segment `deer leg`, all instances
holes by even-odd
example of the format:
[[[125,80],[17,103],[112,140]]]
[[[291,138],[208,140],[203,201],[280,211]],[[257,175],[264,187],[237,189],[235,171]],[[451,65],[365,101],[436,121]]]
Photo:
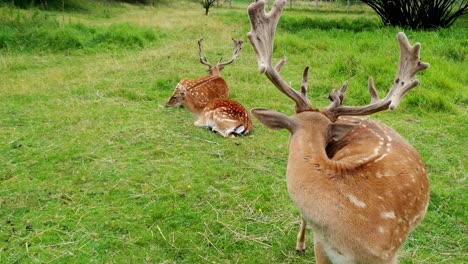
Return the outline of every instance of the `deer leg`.
[[[332,264],[325,252],[322,245],[314,235],[314,250],[316,262],[318,264]]]
[[[305,238],[306,228],[307,224],[305,220],[301,216],[301,223],[299,232],[297,236],[296,251],[297,252],[303,254],[304,254],[306,249],[305,244]]]
[[[204,119],[206,118],[199,117],[198,118],[194,123],[195,126],[200,127],[207,127],[206,122]]]

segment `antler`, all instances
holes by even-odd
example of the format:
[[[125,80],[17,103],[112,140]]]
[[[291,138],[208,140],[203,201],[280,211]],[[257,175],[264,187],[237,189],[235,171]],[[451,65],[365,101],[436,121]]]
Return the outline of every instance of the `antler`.
[[[369,78],[368,87],[371,98],[371,103],[366,106],[347,106],[343,105],[344,95],[348,86],[346,81],[340,90],[334,90],[330,93],[329,97],[332,102],[323,112],[332,120],[344,115],[367,115],[388,109],[395,110],[401,99],[408,91],[417,86],[420,82],[414,77],[417,73],[428,68],[429,64],[421,61],[419,52],[421,47],[419,43],[411,46],[405,34],[401,32],[396,35],[400,45],[400,60],[395,81],[389,92],[383,99],[380,100],[372,78]],[[268,78],[278,89],[296,102],[296,112],[316,110],[312,107],[307,95],[308,66],[304,71],[302,84],[300,93],[289,86],[278,74],[285,62],[284,56],[274,68],[272,64],[273,42],[277,24],[287,0],[276,0],[274,5],[270,12],[267,14],[264,9],[265,4],[264,0],[257,0],[249,6],[248,10],[251,26],[251,30],[247,35],[257,55],[258,68],[261,73],[265,73]]]
[[[221,63],[222,59],[222,56],[215,67],[214,65],[213,65],[208,62],[205,56],[203,56],[202,51],[202,43],[203,39],[199,39],[198,41],[199,51],[199,59],[201,63],[208,66],[209,68],[209,72],[213,74],[214,73],[219,75],[219,73],[223,70],[225,66],[231,64],[238,56],[240,52],[243,42],[242,40],[237,40],[233,38],[232,40],[234,43],[234,49],[232,58],[228,61],[223,63]]]
[[[393,110],[396,109],[401,99],[407,92],[415,87],[419,84],[419,80],[415,79],[415,75],[419,72],[428,68],[429,64],[421,61],[420,56],[420,44],[416,42],[415,46],[411,46],[406,36],[403,32],[400,32],[396,35],[400,45],[400,59],[395,80],[388,94],[382,99],[380,99],[374,85],[372,77],[369,78],[368,84],[369,92],[371,96],[371,104],[364,106],[358,106],[354,107],[342,105],[346,88],[339,90],[340,91],[334,90],[331,92],[329,97],[333,102],[327,107],[328,116],[334,118],[345,115],[368,115],[377,112],[389,109]]]
[[[215,67],[213,65],[208,62],[205,56],[203,56],[202,51],[202,44],[203,38],[202,38],[198,40],[199,52],[199,57],[200,63],[204,64],[205,65],[206,65],[211,68],[211,67]]]
[[[241,50],[241,49],[243,42],[242,40],[237,40],[233,38],[232,40],[234,43],[234,49],[233,54],[231,60],[227,61],[228,62],[221,63],[222,57],[219,61],[217,65],[220,69],[221,71],[224,67],[225,66],[231,64],[238,56]]]
[[[272,61],[273,45],[274,37],[278,21],[281,15],[283,9],[286,3],[286,0],[276,0],[270,12],[266,15],[264,8],[265,4],[265,0],[259,0],[249,5],[248,10],[251,26],[251,30],[248,34],[248,37],[257,55],[257,60],[260,73],[265,73],[268,78],[278,89],[296,102],[296,112],[310,111],[316,109],[313,109],[307,95],[308,66],[304,71],[301,89],[301,94],[292,88],[278,74],[285,62],[284,56],[277,65],[273,68]]]

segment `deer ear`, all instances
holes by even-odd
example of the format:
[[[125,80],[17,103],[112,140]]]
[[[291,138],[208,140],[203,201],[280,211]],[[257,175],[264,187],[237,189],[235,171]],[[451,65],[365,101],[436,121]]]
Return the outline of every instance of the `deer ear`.
[[[297,126],[296,121],[292,118],[288,116],[273,110],[257,108],[250,112],[262,123],[266,126],[272,129],[287,129],[290,133],[294,132]]]
[[[333,141],[338,141],[348,134],[351,131],[358,126],[359,123],[334,123],[329,125],[328,132],[330,141],[335,140]]]

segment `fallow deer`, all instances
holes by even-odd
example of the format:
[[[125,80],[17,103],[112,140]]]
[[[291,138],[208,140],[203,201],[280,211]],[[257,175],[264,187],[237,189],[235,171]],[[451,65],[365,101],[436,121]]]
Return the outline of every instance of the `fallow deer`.
[[[286,177],[288,191],[292,200],[302,213],[301,227],[297,237],[296,250],[305,253],[305,237],[306,225],[310,224],[313,230],[316,263],[397,263],[397,253],[406,237],[422,220],[426,214],[429,197],[429,188],[427,175],[424,164],[415,149],[394,130],[384,124],[352,116],[362,116],[389,109],[395,109],[406,92],[418,85],[419,81],[415,77],[416,73],[426,69],[430,65],[422,62],[419,55],[420,44],[410,45],[404,33],[398,33],[397,37],[400,47],[400,59],[396,77],[390,90],[383,99],[379,99],[371,77],[368,84],[372,102],[366,106],[349,106],[343,105],[344,94],[347,88],[346,82],[340,90],[333,90],[330,94],[331,104],[325,109],[313,108],[307,96],[308,67],[304,70],[301,91],[297,92],[284,81],[279,73],[285,61],[284,57],[275,67],[272,63],[273,43],[277,24],[287,0],[277,0],[269,13],[265,13],[263,0],[259,0],[251,4],[248,8],[251,27],[248,37],[256,53],[259,70],[282,92],[295,101],[295,115],[289,116],[269,109],[253,109],[252,114],[268,127],[274,129],[286,129],[290,132],[289,147],[289,154]]]
[[[202,39],[198,40],[199,52],[199,58],[201,63],[208,66],[209,76],[193,79],[183,79],[178,83],[172,96],[167,103],[165,107],[176,106],[183,106],[199,118],[194,124],[199,127],[204,127],[220,134],[225,137],[234,137],[238,135],[244,135],[248,133],[252,130],[252,122],[248,112],[240,103],[228,99],[229,90],[227,84],[220,75],[225,66],[231,64],[238,56],[240,52],[243,41],[233,39],[235,46],[232,58],[226,62],[222,62],[222,57],[215,66],[208,62],[202,53]]]
[[[208,66],[208,70],[209,76],[199,77],[201,78],[190,79],[184,78],[178,83],[170,99],[166,104],[166,107],[173,107],[182,106],[197,116],[209,102],[215,99],[222,98],[227,99],[229,96],[229,90],[225,80],[221,77],[220,73],[226,65],[232,64],[238,56],[240,52],[243,42],[242,40],[233,40],[235,46],[232,58],[226,62],[221,62],[222,58],[221,58],[216,65],[211,65],[203,55],[202,50],[202,38],[198,42],[200,63]]]

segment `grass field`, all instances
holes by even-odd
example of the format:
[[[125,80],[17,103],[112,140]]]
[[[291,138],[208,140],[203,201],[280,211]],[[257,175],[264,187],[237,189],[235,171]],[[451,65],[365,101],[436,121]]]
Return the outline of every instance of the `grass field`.
[[[240,57],[221,73],[231,88],[231,97],[250,109],[257,106],[293,114],[292,102],[273,87],[258,71],[254,52],[247,40],[249,25],[246,9],[249,1],[235,1],[233,8],[213,8],[207,17],[198,3],[179,1],[153,7],[95,3],[88,11],[51,12],[0,7],[0,263],[315,263],[311,249],[304,256],[297,255],[294,248],[300,218],[287,193],[285,181],[288,135],[286,131],[271,131],[254,119],[254,132],[246,137],[228,139],[193,126],[194,119],[187,110],[162,107],[181,78],[195,78],[206,74],[206,68],[198,62],[197,38],[204,37],[204,53],[211,62],[232,55],[231,38],[245,39]],[[426,32],[404,30],[411,42],[422,42],[421,57],[432,66],[418,76],[422,84],[404,98],[397,111],[376,114],[371,117],[395,128],[419,151],[428,169],[431,187],[431,200],[426,218],[408,239],[400,253],[400,263],[468,263],[467,196],[466,162],[467,158],[468,35],[467,18],[461,18],[453,28]],[[287,9],[280,21],[275,44],[275,57],[288,56],[288,62],[282,71],[284,78],[299,88],[304,65],[311,65],[309,95],[314,105],[321,107],[328,105],[327,92],[349,80],[347,105],[367,104],[367,77],[373,76],[380,93],[384,94],[392,81],[396,70],[399,50],[395,35],[401,29],[380,27],[378,17],[363,6],[353,6],[349,13],[329,8],[317,10]],[[310,235],[306,243],[313,244]]]

